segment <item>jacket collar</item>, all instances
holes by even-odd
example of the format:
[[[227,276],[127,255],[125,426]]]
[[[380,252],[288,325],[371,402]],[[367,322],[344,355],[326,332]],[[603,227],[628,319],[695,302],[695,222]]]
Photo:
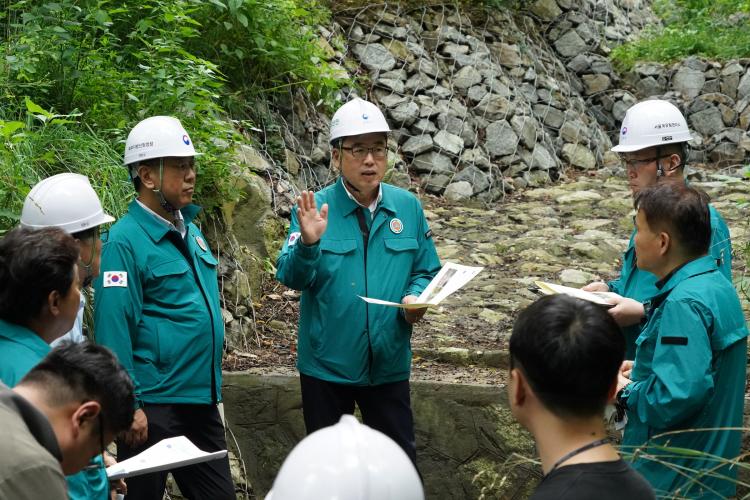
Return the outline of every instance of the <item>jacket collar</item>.
[[[334,190],[335,192],[337,205],[341,208],[343,215],[348,215],[352,213],[358,208],[362,208],[356,201],[349,197],[344,186],[342,177],[340,176],[336,183]],[[392,213],[396,212],[392,197],[389,194],[385,183],[381,182],[380,187],[382,191],[382,198],[377,208],[381,208]]]
[[[687,262],[682,265],[677,267],[666,276],[656,283],[656,287],[660,291],[650,300],[652,307],[661,302],[677,285],[686,280],[695,276],[718,270],[715,259],[709,255],[705,255],[696,259]]]
[[[15,343],[20,344],[30,349],[40,356],[40,359],[47,355],[51,349],[50,345],[45,342],[41,337],[31,330],[23,326],[0,319],[0,338],[6,338]]]
[[[149,213],[135,200],[129,203],[128,212],[151,238],[155,241],[159,241],[170,231],[169,227],[156,219],[153,215]],[[180,210],[186,226],[193,221],[201,209],[198,205],[190,204]]]

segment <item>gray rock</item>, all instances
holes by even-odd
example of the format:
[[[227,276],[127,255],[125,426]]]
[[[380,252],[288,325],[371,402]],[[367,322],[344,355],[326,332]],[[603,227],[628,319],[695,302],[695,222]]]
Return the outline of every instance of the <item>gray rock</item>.
[[[436,84],[436,80],[424,73],[416,73],[410,77],[407,81],[405,85],[405,89],[412,92],[417,93],[430,88],[434,87]]]
[[[572,57],[587,50],[587,45],[575,30],[570,30],[553,43],[554,47],[559,54],[564,57]]]
[[[576,269],[565,269],[560,273],[559,277],[561,283],[571,286],[583,286],[595,280],[596,276],[590,273]]]
[[[532,111],[535,117],[543,122],[547,126],[556,129],[560,128],[565,120],[565,114],[557,108],[546,105],[538,104],[532,107]]]
[[[440,70],[438,65],[433,61],[429,59],[422,58],[417,61],[412,65],[413,71],[420,72],[430,76],[434,78],[438,78],[442,76],[442,72]]]
[[[598,74],[603,74],[612,75],[613,71],[612,66],[609,60],[601,56],[595,56],[592,56],[591,67],[591,72]]]
[[[463,54],[467,54],[469,51],[469,46],[456,44],[456,43],[449,42],[444,44],[441,50],[442,54],[448,55],[455,58],[458,55]]]
[[[494,95],[497,95],[503,97],[509,97],[512,93],[508,85],[497,79],[490,79],[485,81],[489,88],[489,92]]]
[[[426,95],[437,99],[442,99],[450,97],[453,93],[448,89],[440,85],[435,86],[427,89],[425,92]]]
[[[690,115],[690,121],[693,129],[706,136],[711,136],[722,131],[725,127],[721,112],[715,106],[711,106],[708,108]]]
[[[742,99],[750,97],[750,67],[740,81],[739,85],[737,89],[737,98]]]
[[[566,66],[568,69],[576,73],[580,73],[586,70],[591,66],[591,62],[588,56],[584,54],[578,54],[569,61]]]
[[[389,38],[393,38],[401,40],[405,40],[407,38],[408,30],[404,27],[400,27],[392,26],[382,23],[378,23],[373,25],[373,31],[381,35],[385,36]]]
[[[399,127],[408,126],[415,122],[419,115],[420,109],[418,105],[414,102],[406,102],[394,108],[387,110],[393,121],[392,125]]]
[[[708,80],[704,83],[703,89],[702,87],[700,94],[713,93],[717,93],[721,91],[721,87],[720,80],[716,79]]]
[[[358,44],[354,46],[353,51],[360,61],[370,70],[385,71],[389,71],[395,67],[396,59],[386,47],[378,43],[372,43],[366,45]]]
[[[415,157],[412,163],[412,167],[419,173],[452,174],[454,170],[453,162],[449,157],[443,154],[432,151],[431,152],[422,154]]]
[[[602,195],[596,192],[587,190],[579,191],[557,197],[555,201],[560,204],[566,204],[586,202],[591,202],[598,201],[603,199]]]
[[[486,191],[490,186],[490,180],[488,175],[475,166],[470,166],[460,171],[453,179],[454,182],[459,182],[464,181],[470,183],[474,194],[480,193]]]
[[[405,144],[401,147],[401,151],[404,153],[415,156],[431,150],[433,146],[433,141],[431,135],[419,135],[408,139]]]
[[[693,70],[701,72],[705,72],[708,68],[708,64],[694,56],[692,56],[685,59],[682,64],[687,67]]]
[[[388,89],[398,94],[403,94],[405,89],[404,82],[400,80],[388,78],[378,77],[375,82],[375,85],[384,88]]]
[[[466,66],[460,70],[453,76],[452,83],[454,87],[462,91],[466,91],[469,88],[481,82],[482,78],[481,74],[472,66]]]
[[[672,81],[672,87],[677,91],[681,92],[684,97],[691,99],[697,97],[702,89],[706,79],[703,72],[683,65],[674,75]]]
[[[506,98],[495,94],[487,93],[474,109],[474,112],[480,116],[489,119],[505,118],[507,116],[511,113],[511,102]]]
[[[387,108],[394,108],[406,102],[407,102],[408,98],[404,96],[401,96],[393,94],[389,94],[379,99],[379,103]]]
[[[665,89],[665,85],[664,85],[651,76],[648,76],[638,81],[636,88],[639,96],[644,97],[649,97],[659,95],[663,93]]]
[[[529,8],[534,14],[538,16],[544,21],[555,21],[562,13],[562,11],[554,0],[536,0]]]
[[[584,21],[576,27],[576,31],[582,39],[588,44],[592,42],[596,39],[598,34],[598,31],[591,23],[584,20]]]
[[[438,194],[442,193],[445,188],[449,183],[451,179],[451,176],[444,174],[435,174],[424,177],[422,184],[426,192],[433,194]]]
[[[449,133],[444,130],[440,130],[434,137],[433,140],[436,147],[443,151],[456,155],[460,154],[464,146],[464,142],[462,138],[456,135]]]
[[[586,170],[590,170],[596,168],[596,161],[593,153],[585,146],[578,144],[568,144],[563,145],[562,152],[562,157],[572,165]]]
[[[428,119],[424,118],[417,121],[412,127],[412,131],[416,134],[431,134],[437,132],[437,128],[433,122]]]
[[[510,122],[514,130],[521,140],[521,143],[528,148],[532,149],[537,139],[537,128],[538,124],[535,119],[529,116],[522,116],[518,115],[512,117]]]
[[[470,100],[476,103],[480,102],[481,100],[488,92],[487,88],[483,85],[475,85],[468,90],[467,95]]]
[[[516,67],[522,65],[523,61],[518,48],[517,45],[512,45],[504,43],[498,43],[493,45],[494,53],[501,65],[505,67]]]
[[[485,147],[490,155],[494,157],[510,155],[516,151],[518,142],[518,137],[509,123],[505,119],[491,123],[486,130]]]
[[[744,67],[736,62],[730,62],[723,68],[721,72],[721,76],[727,76],[736,74],[740,74],[744,71]]]
[[[628,109],[632,106],[632,103],[628,102],[624,100],[620,100],[615,103],[612,110],[612,115],[618,122],[622,122]]]
[[[477,148],[470,149],[466,148],[462,153],[459,162],[459,167],[465,170],[470,167],[475,166],[484,171],[489,171],[492,165],[489,159],[483,151]]]
[[[582,77],[585,89],[585,94],[589,95],[605,91],[610,87],[611,83],[609,76],[602,74],[587,74]]]
[[[406,70],[402,68],[398,68],[390,71],[382,72],[379,74],[379,78],[399,80],[406,81],[408,77],[408,74]]]
[[[450,184],[446,187],[444,195],[446,199],[453,201],[458,201],[467,199],[471,197],[473,193],[472,185],[468,182],[464,181],[454,182]]]
[[[549,170],[557,167],[557,162],[555,159],[545,147],[540,144],[536,144],[532,152],[523,151],[521,155],[523,161],[533,169]]]

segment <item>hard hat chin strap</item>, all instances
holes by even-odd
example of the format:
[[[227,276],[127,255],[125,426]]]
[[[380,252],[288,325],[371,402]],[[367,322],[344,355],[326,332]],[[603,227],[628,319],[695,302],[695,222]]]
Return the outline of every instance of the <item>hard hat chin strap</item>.
[[[161,190],[161,186],[163,181],[164,161],[163,157],[159,159],[159,186],[154,188],[153,191],[156,194],[161,207],[170,214],[174,214],[178,209],[173,206],[170,202],[166,200]]]

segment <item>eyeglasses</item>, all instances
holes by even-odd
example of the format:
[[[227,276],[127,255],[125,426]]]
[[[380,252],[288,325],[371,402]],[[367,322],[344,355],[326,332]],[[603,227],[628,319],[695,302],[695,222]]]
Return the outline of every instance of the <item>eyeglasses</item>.
[[[658,156],[650,158],[644,159],[636,159],[628,158],[621,156],[620,160],[626,168],[631,169],[638,169],[655,161],[665,158],[665,156]]]
[[[346,147],[342,147],[339,149],[350,151],[352,156],[356,159],[365,159],[368,154],[372,154],[373,158],[378,159],[382,159],[386,157],[386,152],[387,150],[385,146],[363,147],[364,146]]]

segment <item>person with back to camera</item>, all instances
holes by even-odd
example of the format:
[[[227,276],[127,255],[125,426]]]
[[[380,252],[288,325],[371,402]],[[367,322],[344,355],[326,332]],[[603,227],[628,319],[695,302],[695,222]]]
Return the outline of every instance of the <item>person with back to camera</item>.
[[[747,331],[744,315],[735,289],[718,267],[715,257],[709,253],[712,229],[708,197],[705,193],[680,183],[665,183],[640,191],[635,200],[637,211],[635,244],[638,268],[657,275],[656,294],[646,304],[646,317],[633,363],[622,363],[617,403],[627,416],[622,447],[634,454],[632,466],[646,477],[658,493],[693,498],[711,499],[735,496],[737,469],[729,463],[740,456],[747,358]]]
[[[646,500],[655,498],[654,493],[644,478],[623,461],[607,435],[604,420],[605,406],[613,399],[617,386],[619,370],[624,357],[625,340],[615,321],[601,306],[561,294],[543,297],[521,311],[514,325],[509,343],[510,365],[510,379],[507,387],[510,409],[517,420],[533,434],[541,460],[544,477],[532,495],[531,500]]]
[[[661,179],[684,183],[687,143],[692,139],[685,118],[676,106],[664,100],[645,100],[629,108],[621,126],[618,145],[611,150],[618,153],[626,167],[630,189],[635,197],[641,189],[656,185]],[[626,338],[626,360],[632,360],[635,354],[636,342],[641,330],[641,322],[645,315],[643,303],[658,292],[655,284],[658,279],[653,273],[639,268],[636,264],[637,257],[634,242],[636,229],[631,235],[628,247],[623,256],[621,272],[618,278],[607,283],[597,282],[584,286],[583,290],[613,292],[622,297],[610,311],[624,331]],[[708,253],[714,258],[719,269],[730,282],[732,281],[731,266],[732,251],[729,230],[724,220],[713,206],[709,204],[711,229],[711,241]]]

